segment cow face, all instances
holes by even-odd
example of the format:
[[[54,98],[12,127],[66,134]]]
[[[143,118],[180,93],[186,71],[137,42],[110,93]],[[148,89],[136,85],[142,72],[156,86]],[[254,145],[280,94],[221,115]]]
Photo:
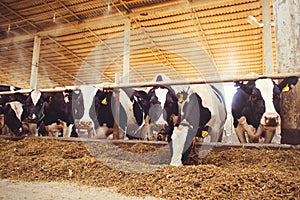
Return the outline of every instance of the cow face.
[[[177,96],[176,96],[174,91],[169,87],[164,86],[160,86],[158,87],[153,87],[148,93],[149,104],[149,108],[150,122],[155,125],[154,126],[154,130],[159,131],[159,130],[167,128],[167,126],[171,125],[172,126],[177,123],[178,117],[178,101]]]
[[[44,113],[46,105],[48,102],[48,98],[38,90],[33,90],[24,102],[24,110],[26,113],[26,115],[28,122],[32,123],[36,123],[40,121],[41,121],[44,116]]]
[[[132,95],[131,94],[130,100],[133,104],[133,113],[138,125],[141,126],[147,115],[149,115],[149,101],[148,96],[146,92],[141,90],[135,90]]]
[[[98,126],[102,126],[105,125],[110,128],[113,128],[114,122],[114,120],[112,110],[112,94],[114,94],[110,91],[104,91],[98,90],[94,98],[94,107],[92,106],[90,110],[90,114],[91,118],[94,122],[95,126],[95,128],[98,128]]]
[[[72,91],[69,91],[69,99],[70,99],[72,103],[71,102],[72,108],[72,114],[75,120],[76,119],[81,119],[83,117],[84,113],[84,100],[83,95],[80,89]]]
[[[280,98],[280,92],[278,86],[270,79],[258,79],[255,83],[255,87],[257,91],[257,94],[253,97],[260,100],[258,106],[259,109],[264,110],[264,112],[261,117],[260,122],[260,124],[264,126],[265,127],[276,127],[281,124],[280,123],[280,118],[279,114],[280,106],[279,108]]]

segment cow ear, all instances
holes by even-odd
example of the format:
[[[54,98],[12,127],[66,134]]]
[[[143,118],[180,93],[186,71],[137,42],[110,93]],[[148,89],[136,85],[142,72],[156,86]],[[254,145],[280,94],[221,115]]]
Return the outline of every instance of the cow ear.
[[[285,78],[282,82],[278,84],[278,86],[280,90],[280,91],[285,92],[289,92],[293,87],[294,86],[296,85],[298,81],[298,77],[294,76],[290,76],[290,77]]]

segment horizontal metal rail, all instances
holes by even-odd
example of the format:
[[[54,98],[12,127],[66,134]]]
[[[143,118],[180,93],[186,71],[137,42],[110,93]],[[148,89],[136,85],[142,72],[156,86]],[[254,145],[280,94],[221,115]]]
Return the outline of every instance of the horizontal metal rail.
[[[129,83],[122,83],[118,84],[114,83],[107,83],[90,85],[88,86],[95,87],[100,89],[109,90],[123,88],[129,88],[150,87],[162,85],[189,85],[196,84],[219,83],[223,83],[237,81],[246,81],[255,80],[259,78],[266,77],[273,79],[282,79],[291,76],[295,76],[299,78],[300,76],[300,72],[296,72],[294,73],[281,73],[269,75],[250,75],[235,77],[225,77],[209,78],[205,79],[189,80],[182,80],[163,82],[155,82],[151,81],[147,82]],[[56,92],[63,91],[66,89],[70,89],[74,90],[80,88],[80,86],[66,86],[66,87],[44,88],[38,89],[42,92]],[[0,92],[0,94],[4,94],[23,93],[28,93],[33,89],[20,89],[22,90]]]
[[[196,143],[196,147],[204,149],[213,149],[213,151],[221,151],[230,149],[235,148],[256,149],[277,150],[300,150],[300,145],[280,144],[275,144],[253,143],[231,143],[233,144],[225,143],[202,143],[198,142],[200,143]],[[86,143],[91,142],[108,143],[116,145],[119,145],[124,144],[130,146],[137,144],[144,144],[158,147],[162,147],[168,145],[168,142],[160,141],[155,141],[133,140],[121,140],[123,139],[116,140],[98,139],[82,138],[60,137],[40,137],[45,139],[54,140],[58,140],[70,142],[82,142]],[[18,137],[16,136],[12,137],[1,135],[0,138],[3,138],[11,140],[20,140],[26,137],[22,136],[24,137]]]

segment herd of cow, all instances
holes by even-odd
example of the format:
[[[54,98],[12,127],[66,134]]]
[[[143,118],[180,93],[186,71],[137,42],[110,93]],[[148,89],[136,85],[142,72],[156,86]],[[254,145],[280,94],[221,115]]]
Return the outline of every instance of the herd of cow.
[[[86,137],[97,138],[108,138],[113,134],[115,125],[119,127],[120,135],[125,138],[133,139],[164,140],[170,142],[172,151],[171,165],[181,165],[189,152],[194,138],[210,138],[210,142],[221,142],[225,122],[227,118],[227,113],[223,94],[211,84],[202,84],[198,85],[179,86],[169,85],[160,85],[142,90],[131,88],[123,88],[115,91],[103,90],[89,86],[81,86],[74,90],[66,90],[62,92],[42,92],[38,90],[33,90],[28,94],[18,93],[18,89],[7,86],[0,86],[0,91],[16,91],[12,94],[0,94],[0,111],[1,119],[0,124],[1,134],[55,136],[73,137],[86,136],[80,130],[87,130]],[[280,96],[282,91],[287,91],[297,84],[298,77],[287,77],[279,85],[269,78],[260,78],[254,81],[243,82],[239,81],[234,82],[237,90],[233,97],[231,110],[236,135],[241,143],[262,141],[269,144],[274,137],[275,131],[280,125]],[[165,75],[157,75],[154,81],[170,81]]]

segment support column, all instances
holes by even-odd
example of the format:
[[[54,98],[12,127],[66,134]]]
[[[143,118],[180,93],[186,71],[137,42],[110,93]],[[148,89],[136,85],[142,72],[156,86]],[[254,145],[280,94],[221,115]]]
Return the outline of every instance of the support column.
[[[276,50],[277,58],[277,66],[279,73],[287,73],[300,72],[300,0],[275,0],[273,1],[275,24]],[[300,144],[300,103],[299,99],[300,93],[300,86],[299,81],[296,86],[291,92],[282,94],[281,109],[281,120],[282,122],[281,127],[282,139],[282,143],[295,144]]]
[[[113,129],[113,138],[114,140],[122,138],[121,137],[119,125],[120,121],[120,90],[121,89],[117,88],[113,90],[114,96],[114,100],[113,105],[114,103],[113,109],[114,122]],[[116,73],[115,76],[115,84],[118,85],[119,83],[119,73]]]
[[[35,36],[34,39],[34,43],[33,52],[31,68],[30,86],[30,89],[37,89],[37,85],[38,69],[39,62],[40,46],[41,40],[39,36]]]
[[[124,41],[123,64],[123,77],[122,82],[125,83],[129,83],[129,75],[130,57],[130,28],[131,24],[130,19],[126,19],[125,21],[124,28]]]
[[[263,72],[267,75],[274,74],[273,58],[272,51],[272,36],[271,23],[270,4],[270,0],[263,0],[262,3],[262,13],[263,21],[264,27],[263,25],[264,49],[264,54],[265,68],[265,72]]]

